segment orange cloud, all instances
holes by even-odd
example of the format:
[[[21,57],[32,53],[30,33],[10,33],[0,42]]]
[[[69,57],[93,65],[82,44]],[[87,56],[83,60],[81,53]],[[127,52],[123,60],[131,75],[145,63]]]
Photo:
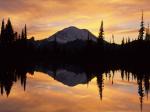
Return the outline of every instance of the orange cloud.
[[[144,9],[146,24],[150,18],[150,9],[149,5],[150,1],[148,0],[111,0],[107,1],[99,0],[92,0],[92,2],[90,2],[86,0],[77,0],[79,1],[71,0],[31,0],[12,0],[14,1],[6,0],[0,0],[0,19],[4,18],[11,17],[16,29],[18,29],[24,25],[26,23],[28,26],[29,36],[35,36],[37,40],[38,39],[42,39],[48,37],[59,30],[63,29],[65,27],[72,26],[76,26],[80,28],[86,28],[88,29],[96,35],[98,34],[99,26],[100,26],[100,22],[103,18],[104,22],[106,40],[110,40],[112,33],[114,33],[118,36],[116,39],[117,42],[120,42],[120,38],[119,40],[118,37],[123,37],[124,35],[128,35],[130,36],[134,33],[130,32],[126,32],[125,34],[121,33],[117,33],[122,31],[123,30],[134,30],[138,28],[139,26],[140,19],[141,13],[141,9]],[[137,32],[136,36],[139,33]],[[120,25],[120,27],[117,26]],[[133,37],[134,38],[137,36]]]

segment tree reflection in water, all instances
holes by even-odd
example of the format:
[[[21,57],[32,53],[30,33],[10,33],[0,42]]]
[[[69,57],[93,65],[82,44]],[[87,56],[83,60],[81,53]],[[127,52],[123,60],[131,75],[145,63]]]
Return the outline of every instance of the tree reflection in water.
[[[11,65],[13,64],[8,64],[6,65],[4,64],[0,66],[1,67],[0,74],[0,81],[1,95],[6,94],[8,97],[9,95],[12,87],[15,82],[19,80],[21,84],[25,91],[26,87],[27,73],[34,74],[34,71],[41,72],[45,73],[52,77],[56,80],[63,83],[65,85],[71,86],[75,86],[79,84],[88,84],[92,79],[96,77],[97,81],[97,85],[99,92],[100,99],[101,101],[103,97],[104,83],[104,77],[105,75],[106,79],[112,80],[112,84],[114,84],[114,77],[116,73],[114,72],[120,71],[120,73],[122,80],[131,81],[136,81],[138,86],[138,91],[141,108],[141,112],[144,99],[145,96],[148,100],[148,95],[150,88],[150,81],[149,83],[150,77],[150,71],[147,70],[149,69],[139,69],[133,68],[135,69],[119,66],[114,66],[96,65],[91,66],[93,67],[86,66],[88,65],[80,66],[76,65],[52,64],[17,64]]]

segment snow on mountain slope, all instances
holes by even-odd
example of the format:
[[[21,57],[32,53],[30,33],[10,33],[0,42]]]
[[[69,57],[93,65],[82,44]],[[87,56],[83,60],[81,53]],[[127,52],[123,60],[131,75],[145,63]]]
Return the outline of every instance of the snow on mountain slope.
[[[50,41],[55,41],[55,40],[59,43],[64,43],[71,42],[77,40],[88,40],[89,37],[90,40],[97,41],[96,37],[91,33],[87,30],[85,29],[80,29],[72,26],[67,28],[66,28],[58,32],[45,40]]]

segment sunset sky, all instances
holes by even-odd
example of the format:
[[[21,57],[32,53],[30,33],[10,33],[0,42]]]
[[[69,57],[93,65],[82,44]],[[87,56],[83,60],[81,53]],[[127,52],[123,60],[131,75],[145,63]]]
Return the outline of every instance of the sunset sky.
[[[118,44],[120,42],[123,36],[126,37],[131,36],[129,37],[133,38],[137,37],[138,33],[138,29],[140,26],[141,12],[142,8],[144,11],[144,15],[145,25],[147,26],[148,23],[150,19],[150,0],[91,0],[36,0],[0,0],[0,19],[1,21],[4,17],[6,20],[9,16],[10,17],[14,26],[14,28],[18,31],[23,27],[25,23],[27,24],[28,28],[29,37],[34,36],[37,40],[41,39],[46,38],[58,31],[66,27],[73,26],[75,26],[82,29],[88,29],[94,34],[97,36],[101,20],[104,19],[105,39],[109,42],[113,33],[115,36],[115,40]]]

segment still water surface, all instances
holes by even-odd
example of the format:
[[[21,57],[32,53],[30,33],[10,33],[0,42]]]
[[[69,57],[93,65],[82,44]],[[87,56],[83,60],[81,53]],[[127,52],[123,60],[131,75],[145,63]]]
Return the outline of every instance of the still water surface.
[[[129,77],[122,79],[120,71],[115,72],[115,74],[109,76],[104,74],[101,76],[94,76],[88,80],[85,74],[75,74],[71,72],[67,72],[64,70],[60,70],[56,77],[52,76],[45,73],[39,72],[34,72],[34,75],[27,74],[25,92],[23,85],[20,84],[20,80],[13,82],[13,84],[8,97],[7,96],[5,90],[3,90],[3,95],[0,96],[0,112],[57,112],[142,112],[140,111],[146,112],[150,112],[150,102],[148,99],[148,91],[145,90],[144,82],[143,81],[140,87],[138,83],[137,85],[137,80],[132,77],[128,81]],[[138,90],[142,89],[141,92]]]

